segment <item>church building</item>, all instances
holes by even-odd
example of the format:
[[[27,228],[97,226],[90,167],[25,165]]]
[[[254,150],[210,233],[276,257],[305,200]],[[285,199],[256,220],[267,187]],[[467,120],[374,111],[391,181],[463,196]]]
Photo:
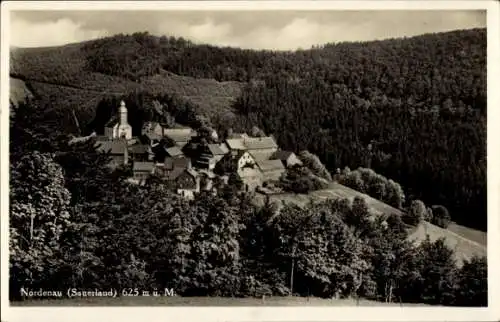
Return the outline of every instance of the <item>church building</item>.
[[[114,117],[106,124],[105,129],[105,136],[106,136],[112,139],[119,139],[124,138],[128,140],[132,139],[132,127],[128,123],[128,114],[126,106],[124,101],[121,101],[119,112],[119,118]]]

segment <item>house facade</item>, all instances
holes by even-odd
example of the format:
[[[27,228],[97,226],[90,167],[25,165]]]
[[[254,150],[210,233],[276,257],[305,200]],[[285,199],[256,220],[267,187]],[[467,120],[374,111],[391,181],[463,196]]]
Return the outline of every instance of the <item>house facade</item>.
[[[256,161],[249,152],[245,151],[240,153],[236,159],[236,163],[237,173],[243,182],[243,186],[245,191],[254,191],[258,186],[262,185],[263,179],[262,174],[256,165]]]
[[[188,199],[194,199],[194,195],[200,192],[200,178],[197,172],[193,169],[186,169],[179,174],[175,180],[176,189],[178,194]]]

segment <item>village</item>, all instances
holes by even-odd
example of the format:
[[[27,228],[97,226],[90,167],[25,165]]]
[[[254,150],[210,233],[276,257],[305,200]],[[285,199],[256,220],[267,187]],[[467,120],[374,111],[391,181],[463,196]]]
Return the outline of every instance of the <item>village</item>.
[[[220,139],[217,133],[211,133],[215,143],[200,142],[198,132],[189,127],[183,126],[168,127],[158,122],[145,122],[142,127],[140,136],[135,138],[132,134],[132,128],[127,121],[128,117],[127,108],[122,100],[119,110],[119,114],[112,118],[105,126],[104,135],[96,136],[96,143],[97,151],[109,154],[112,160],[110,165],[114,167],[125,166],[131,168],[132,176],[129,181],[138,184],[145,184],[150,177],[154,176],[170,184],[179,195],[191,199],[202,190],[216,192],[214,183],[217,179],[227,183],[230,174],[236,175],[243,184],[242,189],[247,192],[256,191],[264,193],[280,190],[272,184],[278,181],[288,168],[303,164],[293,152],[280,150],[275,140],[272,136],[251,137],[246,133],[231,133]]]

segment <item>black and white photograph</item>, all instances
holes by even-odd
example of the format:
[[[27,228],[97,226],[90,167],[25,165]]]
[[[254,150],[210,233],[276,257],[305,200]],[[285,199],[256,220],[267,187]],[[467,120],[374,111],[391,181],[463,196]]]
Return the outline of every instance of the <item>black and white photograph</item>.
[[[143,308],[184,309],[178,318],[186,319],[195,308],[245,310],[219,321],[272,319],[257,312],[277,309],[273,321],[293,319],[292,311],[319,309],[385,309],[385,316],[366,315],[365,320],[388,319],[423,310],[458,309],[439,317],[457,320],[478,309],[476,319],[494,319],[492,297],[497,282],[492,280],[494,250],[487,253],[492,241],[498,242],[498,192],[499,184],[492,144],[498,146],[492,108],[497,109],[490,64],[499,63],[492,13],[499,14],[496,1],[458,1],[458,5],[434,8],[407,2],[376,1],[378,8],[337,4],[322,8],[319,0],[310,7],[263,1],[192,2],[152,3],[100,1],[77,4],[42,2],[2,5],[2,204],[2,304],[10,308],[2,321],[24,321],[22,310],[81,307],[92,309],[111,307]],[[301,319],[329,320],[337,316],[302,315]]]

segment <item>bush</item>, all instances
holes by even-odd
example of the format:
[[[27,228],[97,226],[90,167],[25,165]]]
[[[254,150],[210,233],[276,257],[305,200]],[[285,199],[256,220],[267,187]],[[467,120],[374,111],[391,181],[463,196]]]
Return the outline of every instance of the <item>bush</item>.
[[[350,172],[349,168],[345,168],[338,176],[338,182],[358,191],[362,192],[391,205],[399,209],[401,208],[405,200],[405,196],[401,186],[392,180],[388,179],[383,176],[376,173],[371,169],[361,167],[356,170]]]
[[[487,265],[487,261],[485,257],[481,258],[474,257],[470,261],[466,261],[458,273],[458,284],[456,292],[456,297],[455,304],[461,306],[488,306],[488,292]]]
[[[425,205],[422,201],[418,200],[414,200],[413,202],[412,200],[410,207],[408,211],[404,217],[405,222],[410,225],[417,226],[425,219],[427,215],[427,211]]]
[[[437,205],[432,207],[433,219],[432,217],[431,223],[432,223],[442,228],[446,229],[449,225],[451,221],[451,218],[447,209],[447,208],[441,205]]]
[[[280,179],[279,184],[278,184],[283,190],[300,194],[306,194],[312,191],[323,189],[327,189],[328,185],[313,175],[311,171],[307,168],[298,166],[287,169],[287,170]]]

